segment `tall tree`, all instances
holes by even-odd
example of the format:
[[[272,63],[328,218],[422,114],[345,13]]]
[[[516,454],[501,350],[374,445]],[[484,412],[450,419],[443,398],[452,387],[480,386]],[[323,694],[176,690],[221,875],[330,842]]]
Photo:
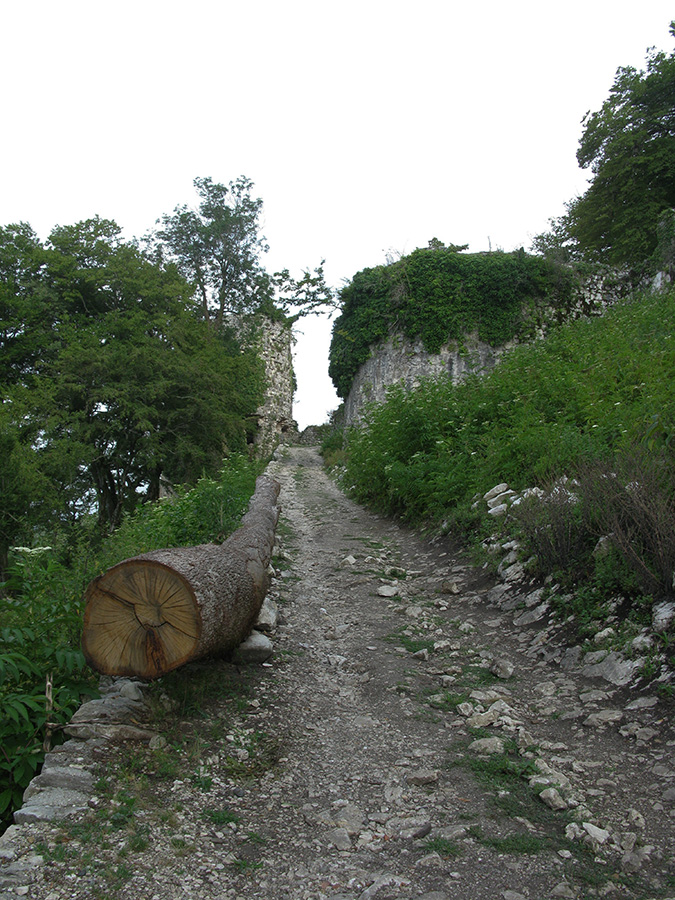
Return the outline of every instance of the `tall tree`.
[[[253,182],[242,176],[226,185],[214,182],[210,177],[193,179],[200,202],[196,210],[184,205],[176,207],[171,215],[164,215],[159,221],[161,226],[150,239],[157,252],[175,262],[179,270],[195,288],[204,319],[211,320],[220,328],[228,314],[253,311],[270,299],[271,291],[269,280],[261,264],[261,257],[269,248],[259,232],[262,200],[251,196]]]
[[[608,98],[599,110],[585,116],[577,157],[580,167],[592,171],[592,181],[584,194],[568,203],[566,215],[552,222],[552,232],[535,239],[535,248],[544,251],[554,249],[573,255],[585,255],[609,264],[641,270],[658,250],[658,221],[665,210],[675,207],[675,52],[668,54],[651,49],[644,72],[628,67],[619,67]],[[675,37],[675,23],[671,23],[670,32]]]
[[[50,303],[45,303],[47,290],[44,279],[45,253],[37,235],[26,222],[0,228],[0,386],[27,379],[40,362],[50,342]]]
[[[39,520],[44,507],[50,504],[51,485],[39,468],[38,458],[30,440],[30,432],[23,423],[14,421],[9,404],[3,403],[0,407],[0,595],[2,591],[2,583],[5,579],[9,548],[30,538],[31,529]]]
[[[325,259],[314,270],[304,269],[301,277],[297,279],[290,275],[287,269],[274,273],[271,280],[276,293],[275,302],[277,306],[292,323],[303,317],[315,314],[321,314],[337,307],[337,300],[334,290],[326,284],[324,269]]]

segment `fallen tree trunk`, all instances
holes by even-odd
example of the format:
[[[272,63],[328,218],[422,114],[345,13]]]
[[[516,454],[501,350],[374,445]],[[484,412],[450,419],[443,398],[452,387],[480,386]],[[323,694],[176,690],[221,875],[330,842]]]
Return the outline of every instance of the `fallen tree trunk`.
[[[240,527],[222,544],[207,544],[186,548],[157,550],[119,563],[91,582],[85,593],[86,602],[82,640],[83,651],[89,665],[102,674],[134,676],[151,679],[198,658],[225,654],[236,647],[251,631],[269,586],[269,568],[278,516],[277,498],[281,487],[274,479],[261,475]]]

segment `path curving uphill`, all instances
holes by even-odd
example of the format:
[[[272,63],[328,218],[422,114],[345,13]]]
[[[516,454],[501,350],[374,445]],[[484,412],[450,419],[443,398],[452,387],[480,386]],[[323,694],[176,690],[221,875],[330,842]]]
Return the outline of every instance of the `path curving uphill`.
[[[371,900],[507,900],[599,897],[644,899],[675,897],[675,738],[669,709],[656,696],[639,694],[558,666],[559,654],[542,652],[541,623],[525,615],[527,594],[511,611],[491,604],[493,580],[443,541],[431,542],[349,501],[327,475],[314,448],[286,448],[267,470],[281,483],[281,516],[273,595],[281,610],[273,660],[244,673],[233,664],[211,663],[214,672],[247,679],[252,694],[235,704],[225,691],[176,723],[166,743],[127,745],[102,752],[99,788],[89,810],[61,823],[32,823],[15,828],[0,857],[5,866],[0,895],[56,900],[97,897],[210,900]],[[180,762],[166,779],[160,773],[173,753]],[[124,820],[116,831],[109,824],[115,816]]]

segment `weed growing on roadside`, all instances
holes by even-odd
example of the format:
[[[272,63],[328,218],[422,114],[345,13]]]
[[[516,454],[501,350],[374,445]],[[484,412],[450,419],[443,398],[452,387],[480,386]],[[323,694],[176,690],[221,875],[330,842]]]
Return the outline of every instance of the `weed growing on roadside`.
[[[237,858],[230,864],[241,873],[245,873],[262,868],[263,864],[258,861],[254,861],[244,858]]]
[[[403,627],[385,637],[384,640],[389,643],[398,644],[402,646],[410,653],[415,653],[424,650],[433,651],[434,639],[415,637],[405,631],[410,631],[410,627],[403,626]]]
[[[459,857],[462,853],[462,848],[455,842],[445,838],[438,837],[428,839],[424,843],[424,848],[430,853],[437,853],[441,856],[447,858]]]
[[[504,837],[489,837],[485,835],[480,825],[473,825],[467,829],[467,833],[484,846],[494,848],[498,853],[521,854],[536,854],[547,848],[547,841],[541,837],[527,833],[510,834]]]
[[[251,843],[256,845],[263,846],[267,843],[267,839],[258,833],[254,831],[249,831],[246,835],[246,840]]]
[[[214,808],[204,810],[203,816],[214,824],[220,826],[232,823],[237,824],[240,820],[240,816],[228,808],[218,809]]]

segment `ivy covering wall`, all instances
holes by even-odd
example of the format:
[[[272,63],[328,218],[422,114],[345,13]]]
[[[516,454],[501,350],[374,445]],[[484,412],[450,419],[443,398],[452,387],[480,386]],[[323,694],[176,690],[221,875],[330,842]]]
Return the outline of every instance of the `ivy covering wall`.
[[[340,397],[346,398],[358,369],[369,356],[372,346],[396,332],[421,341],[428,353],[436,353],[450,340],[460,340],[470,332],[493,346],[500,346],[512,339],[531,336],[538,320],[537,310],[546,308],[568,310],[574,301],[574,276],[571,272],[541,257],[529,255],[523,251],[468,254],[442,247],[416,250],[393,263],[359,271],[341,293],[342,313],[334,324],[330,355],[329,373]]]

